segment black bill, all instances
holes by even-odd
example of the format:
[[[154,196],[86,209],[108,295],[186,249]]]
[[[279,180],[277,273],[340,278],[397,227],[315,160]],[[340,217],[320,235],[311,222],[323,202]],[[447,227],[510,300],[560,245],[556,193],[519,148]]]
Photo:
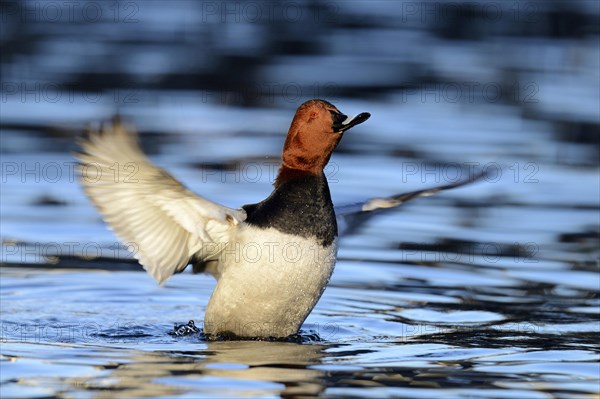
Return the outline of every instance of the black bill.
[[[363,112],[353,117],[348,117],[342,114],[338,115],[344,118],[339,118],[338,120],[334,121],[333,128],[335,132],[339,132],[341,133],[346,131],[355,126],[364,122],[370,118],[371,114],[367,112]]]

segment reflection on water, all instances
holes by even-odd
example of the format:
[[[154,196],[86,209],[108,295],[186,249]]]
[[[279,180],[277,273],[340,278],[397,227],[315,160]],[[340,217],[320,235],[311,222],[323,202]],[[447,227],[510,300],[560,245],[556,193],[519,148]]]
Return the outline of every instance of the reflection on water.
[[[320,364],[320,359],[326,356],[324,345],[299,345],[290,343],[248,342],[213,342],[202,344],[189,343],[185,349],[174,344],[164,345],[151,345],[152,351],[137,352],[134,348],[112,347],[89,347],[82,351],[61,358],[61,366],[49,367],[43,375],[36,374],[34,366],[43,368],[45,361],[38,359],[22,362],[16,355],[5,358],[31,370],[28,376],[21,375],[20,385],[36,385],[34,380],[56,372],[67,373],[61,393],[67,395],[83,388],[108,394],[112,393],[121,397],[147,397],[161,395],[181,395],[189,391],[206,397],[257,396],[278,394],[287,395],[317,395],[325,389],[326,384],[321,380],[326,373],[315,366]],[[68,364],[78,365],[77,372],[70,375]],[[56,347],[51,350],[61,353],[65,348]],[[215,388],[221,389],[217,394]]]
[[[598,2],[324,2],[300,2],[266,11],[267,3],[174,2],[76,2],[2,1],[0,39],[2,46],[0,108],[2,185],[0,206],[2,239],[0,397],[5,398],[58,397],[351,397],[590,398],[598,396],[600,315],[598,141],[600,84]],[[349,114],[369,110],[373,118],[343,139],[326,172],[336,204],[446,183],[475,168],[488,171],[487,181],[416,202],[372,218],[341,240],[338,265],[328,289],[303,327],[304,342],[204,342],[200,334],[171,337],[172,326],[193,319],[200,325],[214,283],[210,277],[183,273],[158,288],[109,233],[77,184],[72,153],[83,126],[119,111],[138,125],[143,146],[152,159],[197,192],[231,207],[258,201],[270,192],[285,132],[296,105],[311,97],[325,97]]]

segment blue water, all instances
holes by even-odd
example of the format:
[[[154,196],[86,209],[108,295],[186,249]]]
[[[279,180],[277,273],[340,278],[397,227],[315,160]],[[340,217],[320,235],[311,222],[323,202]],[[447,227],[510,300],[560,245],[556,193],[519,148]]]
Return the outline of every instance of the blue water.
[[[3,3],[2,96],[0,106],[2,185],[0,204],[2,246],[0,276],[0,394],[1,398],[64,397],[230,397],[593,398],[600,395],[600,261],[600,192],[598,146],[600,71],[597,23],[587,19],[600,14],[592,2],[506,4],[483,1],[470,6],[502,7],[502,18],[492,18],[493,7],[476,17],[465,10],[443,20],[430,19],[451,11],[434,2],[432,13],[421,14],[421,3],[351,2],[306,9],[297,22],[292,14],[253,23],[246,9],[223,15],[208,2],[176,1],[161,9],[154,3],[125,2],[113,9],[104,4],[102,18],[84,23],[81,10],[105,3],[84,2],[54,23],[41,2]],[[200,328],[214,279],[184,271],[160,287],[130,258],[84,196],[74,171],[76,138],[88,123],[104,120],[118,110],[139,128],[142,145],[152,160],[204,197],[234,207],[261,200],[270,193],[284,137],[295,108],[308,97],[326,97],[348,115],[369,111],[372,119],[347,133],[326,170],[336,205],[452,182],[470,170],[486,170],[489,176],[479,183],[419,200],[372,218],[340,240],[339,261],[329,286],[295,342],[204,341],[202,335],[172,336],[173,327],[194,320]]]

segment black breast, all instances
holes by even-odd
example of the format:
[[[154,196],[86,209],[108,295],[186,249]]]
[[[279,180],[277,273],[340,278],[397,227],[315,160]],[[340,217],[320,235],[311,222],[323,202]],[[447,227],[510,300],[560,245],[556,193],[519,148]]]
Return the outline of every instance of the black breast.
[[[243,206],[248,216],[245,222],[252,225],[265,228],[272,227],[282,232],[301,236],[307,238],[316,236],[323,246],[329,246],[337,235],[337,223],[327,181],[323,173],[319,175],[307,175],[299,176],[281,183],[272,193],[269,197],[260,203]]]

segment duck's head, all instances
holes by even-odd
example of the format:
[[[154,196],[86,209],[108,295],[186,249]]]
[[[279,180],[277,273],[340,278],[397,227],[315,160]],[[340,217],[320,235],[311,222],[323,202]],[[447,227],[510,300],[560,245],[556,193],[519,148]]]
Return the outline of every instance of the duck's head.
[[[352,117],[348,117],[340,111],[332,104],[324,100],[314,99],[305,102],[297,110],[290,126],[283,150],[281,168],[275,184],[278,185],[285,176],[296,172],[316,174],[321,173],[328,162],[333,151],[341,139],[344,132],[368,119],[371,114],[364,112]]]

